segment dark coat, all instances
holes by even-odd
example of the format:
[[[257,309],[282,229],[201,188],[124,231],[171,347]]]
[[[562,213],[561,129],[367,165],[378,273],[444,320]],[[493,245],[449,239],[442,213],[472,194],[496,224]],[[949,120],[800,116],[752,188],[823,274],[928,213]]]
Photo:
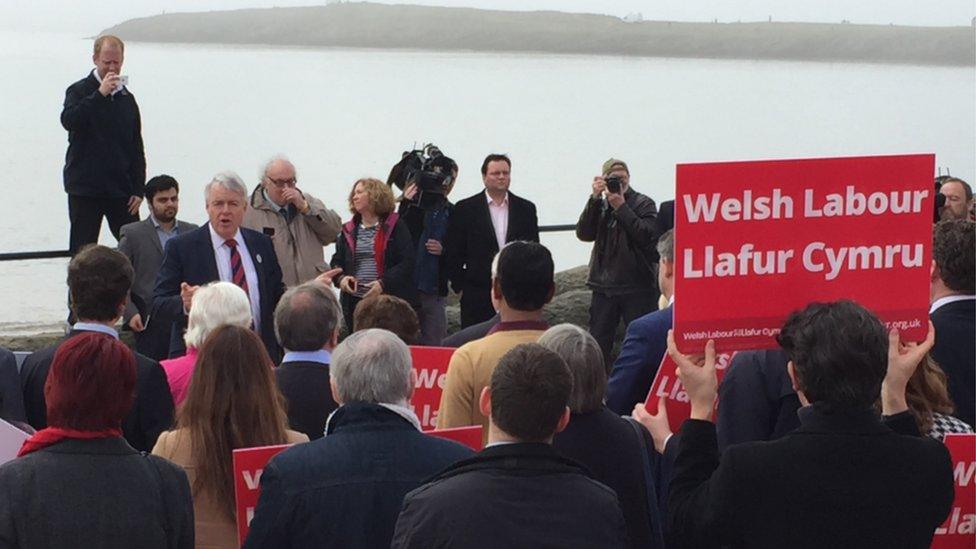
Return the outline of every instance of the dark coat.
[[[446,235],[453,204],[446,200],[427,210],[421,208],[414,202],[403,200],[398,208],[401,220],[407,225],[415,251],[414,279],[419,290],[432,293],[433,287],[425,289],[424,284],[430,285],[436,281],[436,294],[447,297],[449,284],[446,242]],[[435,256],[426,250],[427,239],[439,240],[442,245],[442,253]]]
[[[273,458],[262,473],[260,497],[245,546],[249,548],[265,547],[370,548],[389,547],[395,522],[405,494],[417,487],[427,478],[452,463],[470,456],[472,452],[459,444],[423,434],[403,417],[379,405],[355,403],[345,405],[334,414],[325,438],[290,448]]]
[[[159,457],[141,454],[120,438],[89,440],[66,440],[19,458],[0,466],[0,546],[28,548],[140,548],[151,549],[192,548],[194,544],[194,525],[193,504],[186,474],[181,468]]]
[[[125,88],[120,92],[103,97],[98,91],[99,83],[92,73],[67,88],[60,122],[68,132],[68,146],[63,173],[65,191],[70,195],[110,198],[142,197],[144,193],[146,163],[141,131],[141,118],[134,96]]]
[[[499,250],[485,192],[481,191],[473,196],[463,199],[456,204],[451,215],[447,235],[447,262],[451,285],[455,293],[463,293],[461,300],[462,320],[464,327],[486,320],[495,314],[490,301],[491,277],[491,262]],[[539,242],[538,218],[534,204],[509,192],[509,217],[505,242],[522,241]]]
[[[441,346],[457,348],[469,342],[485,337],[492,328],[500,322],[501,316],[498,314],[483,322],[469,326],[447,337],[441,342]]]
[[[636,403],[645,401],[655,376],[666,351],[667,343],[667,333],[672,327],[672,319],[673,306],[647,314],[633,321],[628,325],[620,353],[614,363],[608,382],[606,405],[609,409],[620,415],[630,415]]]
[[[819,404],[801,410],[802,427],[775,441],[745,443],[728,447],[719,459],[714,423],[689,419],[683,423],[670,491],[669,518],[670,547],[716,547],[721,543],[737,547],[779,547],[802,548],[847,547],[870,548],[929,548],[934,531],[948,515],[954,496],[952,466],[947,449],[938,441],[921,437],[910,413],[898,414],[886,426],[872,410],[826,413]]]
[[[417,290],[413,280],[414,268],[414,251],[410,233],[406,225],[396,213],[391,213],[382,223],[382,229],[377,232],[377,238],[385,238],[386,242],[383,256],[383,268],[381,277],[383,292],[403,299],[412,305],[418,305]],[[343,267],[343,273],[334,280],[336,287],[344,276],[354,275],[355,267],[355,245],[358,232],[359,222],[356,220],[345,223],[336,242],[336,250],[331,260],[331,267]],[[346,305],[352,297],[343,292],[339,298]]]
[[[954,416],[976,427],[976,300],[965,300],[944,304],[930,315],[937,335],[935,345],[931,351],[932,357],[942,368],[948,379],[949,393],[956,407]]]
[[[549,444],[521,443],[488,447],[475,457],[458,463],[436,476],[431,481],[407,495],[396,528],[392,548],[463,548],[467,549],[511,547],[556,548],[620,548],[628,546],[623,517],[614,491],[589,477],[582,465],[560,456]]]
[[[629,187],[624,194],[625,202],[616,211],[602,198],[589,198],[576,224],[576,236],[581,241],[594,243],[590,258],[587,285],[590,289],[609,295],[618,295],[657,292],[657,279],[652,270],[657,263],[658,255],[655,249],[659,235],[656,231],[657,208],[653,200]]]
[[[663,519],[658,511],[656,481],[656,455],[653,440],[645,428],[604,408],[584,414],[574,413],[567,428],[554,437],[553,446],[559,453],[584,465],[590,472],[593,478],[613,489],[617,494],[626,525],[631,546],[637,548],[663,548]]]
[[[200,285],[220,280],[217,264],[208,223],[199,228],[173,238],[167,242],[153,293],[152,315],[158,321],[174,323],[170,346],[170,357],[181,356],[185,351],[183,337],[187,321],[180,293],[180,283],[185,282],[191,285]],[[270,237],[241,226],[240,232],[252,259],[259,281],[261,338],[273,361],[277,362],[281,356],[274,329],[274,310],[285,289],[282,279],[282,274]]]
[[[674,228],[674,200],[660,202],[658,213],[655,224],[655,230],[659,238],[666,232]],[[654,254],[657,255],[656,249]]]
[[[291,429],[304,433],[311,440],[322,438],[328,417],[339,406],[333,399],[331,390],[329,364],[308,361],[282,362],[275,372],[278,387],[287,401],[287,412]]]
[[[173,424],[174,408],[172,397],[165,373],[159,363],[138,353],[134,353],[136,360],[136,395],[132,408],[123,421],[122,426],[124,437],[133,448],[142,451],[151,451],[160,433],[171,428]],[[60,344],[69,338],[85,332],[74,330],[57,344],[37,351],[26,358],[20,373],[28,424],[38,430],[47,427],[47,413],[44,388],[53,358]]]
[[[788,359],[781,349],[761,351],[742,351],[734,355],[719,388],[719,402],[716,424],[719,449],[743,442],[773,440],[780,438],[800,425],[797,413],[801,404],[787,372]]]
[[[0,418],[10,422],[26,422],[26,415],[18,370],[15,355],[7,349],[0,348]]]

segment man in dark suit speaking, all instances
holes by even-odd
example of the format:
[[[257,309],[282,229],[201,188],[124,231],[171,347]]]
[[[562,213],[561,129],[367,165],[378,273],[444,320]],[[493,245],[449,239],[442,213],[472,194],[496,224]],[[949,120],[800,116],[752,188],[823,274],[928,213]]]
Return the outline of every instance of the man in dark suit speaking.
[[[202,284],[218,280],[231,282],[241,287],[249,296],[255,331],[260,335],[273,360],[278,361],[280,354],[274,332],[273,314],[275,306],[285,289],[282,279],[282,273],[270,238],[258,232],[240,227],[247,207],[247,189],[238,176],[232,172],[221,172],[205,188],[206,208],[210,221],[200,228],[178,236],[167,242],[162,263],[153,294],[153,313],[157,321],[170,321],[175,323],[170,345],[170,356],[180,356],[185,349],[182,339],[194,292]]]
[[[536,208],[534,204],[509,192],[511,176],[511,161],[506,155],[490,154],[485,159],[481,168],[485,190],[458,202],[451,216],[446,241],[446,253],[450,279],[453,290],[461,295],[461,326],[466,327],[488,320],[495,314],[491,299],[491,264],[494,257],[506,243],[519,240],[539,242],[539,234]]]

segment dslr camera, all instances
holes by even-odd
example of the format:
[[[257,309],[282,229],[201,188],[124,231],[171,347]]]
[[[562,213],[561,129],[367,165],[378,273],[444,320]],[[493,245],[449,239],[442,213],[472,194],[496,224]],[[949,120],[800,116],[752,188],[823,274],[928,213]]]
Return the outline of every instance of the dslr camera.
[[[454,173],[457,169],[456,163],[450,158],[444,155],[435,144],[425,144],[422,148],[404,152],[400,161],[392,168],[387,181],[388,185],[395,186],[402,191],[412,184],[416,185],[418,193],[412,200],[416,205],[424,209],[435,206],[444,201],[454,182]]]
[[[617,194],[621,193],[621,187],[623,180],[620,176],[616,175],[610,175],[605,178],[605,182],[607,190],[612,193]]]

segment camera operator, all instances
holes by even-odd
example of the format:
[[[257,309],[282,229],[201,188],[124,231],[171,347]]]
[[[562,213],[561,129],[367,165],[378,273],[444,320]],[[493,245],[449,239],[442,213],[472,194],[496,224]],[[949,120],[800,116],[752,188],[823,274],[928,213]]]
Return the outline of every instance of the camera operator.
[[[421,167],[412,173],[407,173],[411,168],[402,168],[403,172],[397,171],[407,158],[395,167],[388,182],[395,185],[398,181],[404,185],[398,212],[410,231],[415,252],[414,282],[418,290],[419,304],[418,317],[421,332],[419,341],[421,345],[437,346],[446,335],[447,324],[445,311],[448,288],[448,271],[446,267],[444,242],[453,205],[447,198],[453,187],[458,174],[458,165],[451,159],[442,155],[438,149],[432,145],[424,148],[420,157]]]
[[[656,309],[660,292],[656,283],[657,254],[654,246],[659,235],[656,229],[657,209],[652,199],[629,188],[629,168],[624,161],[612,158],[604,162],[601,176],[594,177],[591,195],[576,225],[576,237],[583,242],[594,242],[590,260],[587,285],[592,291],[589,325],[590,332],[600,345],[608,366],[614,336],[621,317],[627,325],[633,320]]]

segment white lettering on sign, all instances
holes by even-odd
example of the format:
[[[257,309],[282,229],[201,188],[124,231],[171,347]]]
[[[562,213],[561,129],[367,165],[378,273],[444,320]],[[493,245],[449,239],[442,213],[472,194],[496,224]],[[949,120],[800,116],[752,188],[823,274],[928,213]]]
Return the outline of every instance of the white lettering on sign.
[[[922,200],[929,195],[929,191],[906,191],[876,192],[866,195],[856,191],[854,185],[846,186],[845,195],[835,193],[827,194],[820,205],[816,199],[813,189],[806,189],[804,195],[804,216],[809,218],[826,217],[855,216],[863,215],[867,212],[873,215],[913,213],[922,212]]]
[[[258,490],[260,483],[260,479],[264,469],[259,469],[253,472],[249,471],[242,471],[242,473],[245,483],[249,490]]]
[[[824,280],[832,280],[837,278],[844,267],[850,270],[890,269],[897,263],[906,268],[921,267],[923,258],[923,244],[891,244],[883,246],[859,246],[835,248],[828,247],[824,242],[813,242],[806,246],[802,255],[803,267],[810,272],[823,272],[827,269]]]
[[[962,487],[968,487],[972,482],[975,475],[976,477],[976,462],[958,462],[955,466],[953,474],[956,485]]]
[[[684,252],[684,278],[690,279],[697,278],[702,278],[773,274],[781,274],[787,271],[787,263],[794,255],[794,250],[777,250],[759,251],[754,249],[754,244],[747,243],[742,245],[736,253],[724,252],[716,253],[713,246],[705,246],[701,261],[696,269],[695,255],[694,250],[686,248]]]
[[[714,222],[717,213],[721,215],[722,219],[729,222],[742,221],[793,218],[793,201],[791,197],[783,195],[779,188],[773,190],[771,196],[762,196],[754,198],[751,190],[744,190],[741,200],[737,198],[727,198],[723,200],[720,193],[713,193],[709,196],[704,194],[697,194],[694,199],[689,195],[683,195],[686,214],[690,223],[696,223],[700,220],[707,222]]]
[[[948,524],[935,530],[935,535],[973,534],[976,533],[976,514],[963,514],[960,507],[954,507],[949,518]]]
[[[415,388],[424,388],[429,389],[433,388],[435,381],[439,388],[443,389],[446,382],[446,371],[443,375],[436,369],[420,368],[417,373]]]

